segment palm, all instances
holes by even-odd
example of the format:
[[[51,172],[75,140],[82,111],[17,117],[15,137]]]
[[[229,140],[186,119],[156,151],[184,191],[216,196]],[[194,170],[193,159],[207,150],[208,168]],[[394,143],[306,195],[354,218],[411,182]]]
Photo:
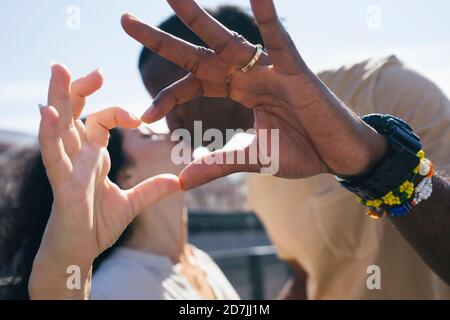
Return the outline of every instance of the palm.
[[[107,149],[97,144],[93,145],[86,143],[82,148],[78,156],[72,160],[73,172],[73,176],[68,179],[62,189],[69,189],[74,190],[64,199],[63,208],[70,208],[83,214],[67,218],[73,218],[72,225],[73,234],[78,241],[84,242],[77,244],[81,247],[92,253],[93,258],[98,255],[114,243],[136,214],[133,210],[129,198],[126,193],[110,181],[107,177],[111,162]],[[83,208],[88,208],[88,210],[83,210]],[[56,210],[60,210],[57,206]]]
[[[269,130],[276,129],[280,129],[279,153],[284,156],[280,157],[280,169],[277,176],[281,177],[298,178],[302,178],[311,176],[321,172],[325,172],[326,168],[324,163],[317,152],[313,148],[309,139],[305,132],[298,128],[303,128],[297,122],[292,120],[294,118],[288,114],[284,117],[273,117],[273,106],[264,105],[255,109],[255,130],[264,129]]]

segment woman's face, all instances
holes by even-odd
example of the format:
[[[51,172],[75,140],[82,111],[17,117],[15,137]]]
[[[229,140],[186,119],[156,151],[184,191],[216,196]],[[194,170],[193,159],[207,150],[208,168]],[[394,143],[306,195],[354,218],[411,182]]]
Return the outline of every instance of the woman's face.
[[[175,165],[171,159],[171,152],[176,143],[170,140],[170,135],[166,134],[157,134],[151,131],[148,127],[143,126],[138,129],[122,129],[123,137],[122,149],[130,163],[121,175],[121,181],[125,177],[127,185],[124,187],[131,187],[153,176],[166,173],[178,175],[183,168],[181,165]]]

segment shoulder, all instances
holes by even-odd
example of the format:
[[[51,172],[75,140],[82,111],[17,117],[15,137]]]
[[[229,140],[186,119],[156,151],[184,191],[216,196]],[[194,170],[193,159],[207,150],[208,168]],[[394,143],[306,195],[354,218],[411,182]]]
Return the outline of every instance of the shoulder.
[[[217,290],[216,294],[218,294],[218,299],[233,300],[240,300],[239,296],[229,281],[226,276],[219,267],[209,255],[205,252],[191,245],[194,254],[198,262],[208,275],[209,279]]]
[[[421,111],[422,108],[438,110],[447,114],[449,110],[448,100],[443,91],[431,80],[424,75],[417,71],[407,65],[401,64],[394,64],[383,68],[378,74],[374,93],[376,102],[379,108],[383,108],[383,103],[393,107],[384,107],[389,109],[393,113],[403,113],[410,114],[417,111]]]
[[[349,104],[353,100],[357,100],[359,95],[366,95],[368,90],[373,90],[375,87],[381,74],[388,68],[400,68],[404,65],[396,56],[392,55],[391,56],[369,59],[359,62],[343,66],[337,69],[324,71],[318,74],[319,77],[335,94]]]
[[[157,271],[149,269],[135,261],[115,260],[117,261],[106,261],[94,274],[92,282],[92,299],[97,300],[118,300],[123,299],[152,300],[165,300],[164,290],[159,279]]]
[[[361,79],[376,75],[376,73],[384,68],[391,66],[400,66],[404,64],[394,55],[384,56],[385,57],[372,58],[357,62],[353,63],[347,64],[336,69],[332,69],[323,71],[318,74],[321,79],[326,82],[334,82],[336,78],[343,77],[341,76],[350,77],[354,79]]]
[[[378,113],[394,115],[404,120],[410,124],[422,139],[425,150],[438,165],[445,170],[450,170],[450,148],[442,147],[442,141],[450,140],[450,101],[443,91],[432,81],[417,71],[404,64],[395,55],[379,59],[373,59],[334,70],[322,72],[319,76],[328,85],[330,89],[350,107],[360,114]]]
[[[389,113],[407,118],[423,101],[427,100],[428,109],[435,109],[445,113],[449,109],[448,100],[438,86],[423,75],[401,62],[394,54],[386,57],[371,59],[345,66],[335,70],[327,70],[318,75],[334,93],[351,107],[355,107],[356,111],[362,113]],[[404,107],[406,103],[410,107]]]

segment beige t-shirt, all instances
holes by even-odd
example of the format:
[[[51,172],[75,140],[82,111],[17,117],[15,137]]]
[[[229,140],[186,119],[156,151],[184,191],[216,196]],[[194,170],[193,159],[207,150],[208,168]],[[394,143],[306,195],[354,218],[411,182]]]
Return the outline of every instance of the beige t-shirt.
[[[92,300],[203,300],[190,283],[182,274],[179,265],[174,265],[168,257],[155,255],[126,248],[118,248],[112,254],[100,267],[94,274],[92,284]],[[239,296],[221,270],[205,252],[193,247],[194,261],[205,273],[207,281],[214,293],[217,300],[239,300]]]
[[[290,181],[267,176],[252,175],[247,177],[250,204],[261,218],[281,257],[299,263],[308,274],[307,292],[309,299],[450,299],[450,288],[429,269],[418,255],[407,243],[388,220],[379,221],[367,218],[365,209],[356,202],[355,196],[340,187],[332,176],[324,175],[305,180]],[[334,71],[325,72],[319,75],[332,91],[359,114],[380,113],[395,115],[407,121],[421,137],[428,156],[441,170],[448,171],[450,167],[450,102],[436,86],[418,74],[404,67],[395,56],[372,60]],[[380,268],[381,290],[368,290],[367,281],[374,271],[367,269],[374,265]]]

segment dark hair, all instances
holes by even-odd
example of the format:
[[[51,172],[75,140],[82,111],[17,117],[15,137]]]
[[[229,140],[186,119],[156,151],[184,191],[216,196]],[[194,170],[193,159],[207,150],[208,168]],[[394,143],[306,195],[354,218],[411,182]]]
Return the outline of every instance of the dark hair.
[[[39,248],[47,222],[49,218],[53,201],[53,195],[40,152],[33,150],[25,150],[18,153],[1,167],[2,189],[0,208],[0,277],[5,283],[0,283],[0,299],[28,299],[28,283],[32,268],[33,262]],[[120,170],[129,163],[122,149],[122,134],[119,128],[111,131],[108,149],[111,159],[111,169],[109,175],[111,181],[116,182]],[[129,228],[114,245],[103,253],[94,261],[94,270],[99,266],[101,262],[109,256],[113,250],[125,240],[129,233]]]
[[[249,41],[256,44],[263,44],[263,40],[258,27],[254,18],[242,9],[236,6],[221,6],[214,10],[207,10],[214,18],[230,29],[240,34]],[[194,33],[174,14],[159,26],[160,29],[181,39],[200,46],[206,46],[204,42]],[[144,47],[139,58],[139,68],[140,70],[154,53],[150,50]]]

